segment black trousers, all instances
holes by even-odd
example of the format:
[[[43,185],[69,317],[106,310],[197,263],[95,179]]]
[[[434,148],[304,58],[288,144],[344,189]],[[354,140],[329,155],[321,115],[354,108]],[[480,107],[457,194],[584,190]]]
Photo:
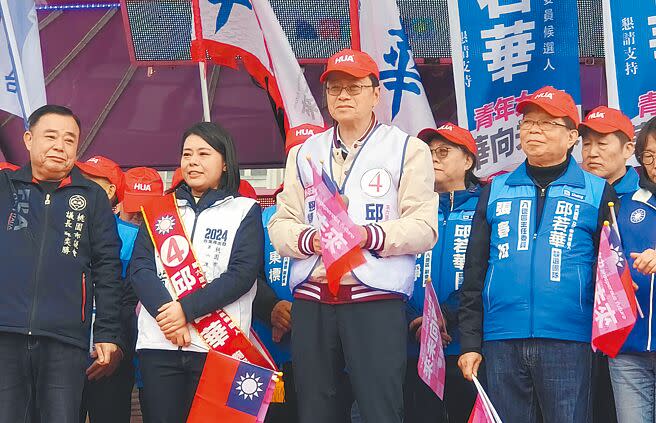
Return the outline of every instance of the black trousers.
[[[108,377],[92,381],[86,380],[84,388],[80,413],[80,421],[84,422],[88,413],[90,423],[130,423],[131,415],[131,396],[134,384],[135,370],[131,356],[126,356],[122,361],[114,374]]]
[[[142,404],[143,419],[144,423],[185,423],[190,410],[205,362],[207,354],[203,353],[174,350],[139,350],[139,362],[143,380]]]
[[[48,337],[32,336],[9,333],[0,333],[0,423],[77,423],[79,419],[79,410],[84,384],[88,353],[85,349],[70,345]]]
[[[353,304],[331,305],[296,299],[292,311],[292,347],[295,383],[299,405],[299,422],[304,423],[334,423],[342,421],[343,398],[347,396],[342,380],[345,368],[363,423],[401,423],[403,419],[403,384],[405,375],[407,352],[406,347],[407,337],[405,307],[403,300],[387,300]]]

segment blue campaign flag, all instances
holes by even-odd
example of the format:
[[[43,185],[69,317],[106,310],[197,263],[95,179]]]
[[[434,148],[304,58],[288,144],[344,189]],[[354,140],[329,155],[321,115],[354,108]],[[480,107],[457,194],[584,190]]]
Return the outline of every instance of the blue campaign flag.
[[[637,0],[629,2],[620,0],[603,0],[604,20],[604,35],[608,98],[610,107],[618,108],[631,118],[634,126],[640,127],[640,125],[656,115],[656,85],[653,81],[653,76],[656,72],[656,2],[646,0]]]
[[[578,44],[578,17],[576,0],[459,0],[448,2],[454,75],[458,110],[458,125],[470,129],[476,139],[478,147],[478,172],[483,177],[502,170],[510,170],[525,159],[519,145],[518,117],[515,111],[516,104],[541,87],[548,85],[567,92],[580,104],[580,90]]]

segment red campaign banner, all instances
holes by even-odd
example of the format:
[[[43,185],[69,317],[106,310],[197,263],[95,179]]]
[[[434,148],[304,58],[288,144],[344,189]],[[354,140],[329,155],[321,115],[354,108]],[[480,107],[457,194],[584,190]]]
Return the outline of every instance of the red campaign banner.
[[[181,298],[203,288],[207,283],[206,279],[188,237],[179,214],[175,194],[171,193],[142,207],[145,223],[155,248],[158,253],[167,275],[175,291],[177,298]],[[243,361],[276,371],[275,365],[268,358],[265,353],[260,351],[239,328],[225,311],[218,310],[191,322],[193,326],[210,349]]]

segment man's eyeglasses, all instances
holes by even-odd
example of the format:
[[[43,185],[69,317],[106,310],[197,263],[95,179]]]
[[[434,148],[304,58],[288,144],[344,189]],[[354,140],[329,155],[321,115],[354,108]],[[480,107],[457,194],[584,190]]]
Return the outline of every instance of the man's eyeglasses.
[[[520,130],[528,130],[532,129],[535,124],[538,128],[543,131],[551,131],[559,127],[563,127],[567,129],[567,125],[552,121],[538,120],[524,119],[520,121],[519,126]]]
[[[339,96],[344,89],[351,96],[356,96],[362,93],[363,88],[373,87],[373,85],[364,85],[352,84],[354,85],[342,86],[337,85],[333,86],[326,86],[326,91],[329,95],[334,96]]]

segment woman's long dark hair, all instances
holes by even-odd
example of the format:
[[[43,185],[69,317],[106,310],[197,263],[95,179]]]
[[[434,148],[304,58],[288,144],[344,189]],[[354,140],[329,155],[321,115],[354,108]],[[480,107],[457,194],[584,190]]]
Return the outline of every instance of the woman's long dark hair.
[[[224,128],[217,124],[210,122],[200,122],[195,124],[185,131],[182,138],[182,146],[181,150],[184,149],[184,141],[191,135],[195,135],[200,137],[219,153],[221,154],[225,163],[226,169],[222,174],[218,188],[223,190],[230,194],[237,195],[240,182],[240,176],[238,162],[236,152],[233,141],[230,135]]]

